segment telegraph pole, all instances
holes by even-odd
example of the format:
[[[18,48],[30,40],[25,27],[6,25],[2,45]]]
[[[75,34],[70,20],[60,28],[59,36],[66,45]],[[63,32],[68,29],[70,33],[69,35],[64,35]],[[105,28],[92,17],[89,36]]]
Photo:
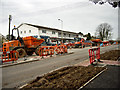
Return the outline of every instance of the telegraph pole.
[[[9,37],[8,39],[10,40],[10,26],[12,18],[11,14],[10,16],[9,14],[9,29],[8,36],[9,34],[8,38]]]

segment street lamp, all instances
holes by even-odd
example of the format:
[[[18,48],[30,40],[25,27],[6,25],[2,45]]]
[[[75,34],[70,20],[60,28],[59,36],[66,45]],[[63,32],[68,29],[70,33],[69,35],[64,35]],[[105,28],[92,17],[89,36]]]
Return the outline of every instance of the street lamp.
[[[61,31],[61,40],[63,44],[63,31]],[[60,19],[57,20],[61,21],[61,29],[63,29],[63,21]]]
[[[12,15],[9,15],[9,27],[8,38],[10,41],[10,26],[12,18]]]

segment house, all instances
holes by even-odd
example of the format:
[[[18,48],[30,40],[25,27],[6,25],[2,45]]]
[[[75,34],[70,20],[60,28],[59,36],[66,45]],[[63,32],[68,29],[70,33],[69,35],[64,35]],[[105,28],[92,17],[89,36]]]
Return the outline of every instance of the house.
[[[70,41],[74,39],[74,38],[78,36],[81,37],[81,35],[77,33],[68,31],[66,31],[58,29],[47,27],[36,25],[25,23],[23,23],[17,27],[19,30],[20,37],[33,36],[37,38],[46,38],[44,37],[48,38],[48,37],[52,40],[62,41],[61,40],[62,38],[65,43],[66,40]]]

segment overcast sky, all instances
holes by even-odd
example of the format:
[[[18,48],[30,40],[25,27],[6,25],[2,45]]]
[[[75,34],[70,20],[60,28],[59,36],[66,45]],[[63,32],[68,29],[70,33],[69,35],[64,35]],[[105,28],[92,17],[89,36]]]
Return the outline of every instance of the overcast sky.
[[[102,23],[107,23],[111,25],[113,29],[113,39],[116,39],[118,35],[118,8],[113,8],[111,5],[107,4],[102,5],[96,4],[96,5],[88,0],[0,0],[0,12],[2,11],[2,13],[0,13],[0,32],[1,34],[6,35],[8,34],[8,16],[11,15],[12,15],[11,29],[14,25],[18,26],[22,23],[28,23],[43,26],[54,28],[61,29],[61,25],[59,20],[58,22],[59,17],[62,21],[63,19],[63,29],[67,31],[78,32],[76,33],[81,32],[84,34],[90,33],[93,35],[95,35],[95,31],[98,25]]]

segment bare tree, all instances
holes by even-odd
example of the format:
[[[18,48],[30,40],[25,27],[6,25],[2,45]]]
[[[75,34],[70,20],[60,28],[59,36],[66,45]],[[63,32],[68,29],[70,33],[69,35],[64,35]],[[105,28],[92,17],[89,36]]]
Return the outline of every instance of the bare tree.
[[[103,5],[105,3],[109,3],[111,5],[113,5],[111,6],[115,8],[118,7],[120,8],[120,0],[88,0],[91,1],[96,4],[99,3],[97,4]]]
[[[111,38],[112,34],[112,29],[111,25],[110,25],[107,23],[103,23],[101,24],[97,27],[95,35],[96,37],[101,39],[103,42],[104,39],[109,40]]]

